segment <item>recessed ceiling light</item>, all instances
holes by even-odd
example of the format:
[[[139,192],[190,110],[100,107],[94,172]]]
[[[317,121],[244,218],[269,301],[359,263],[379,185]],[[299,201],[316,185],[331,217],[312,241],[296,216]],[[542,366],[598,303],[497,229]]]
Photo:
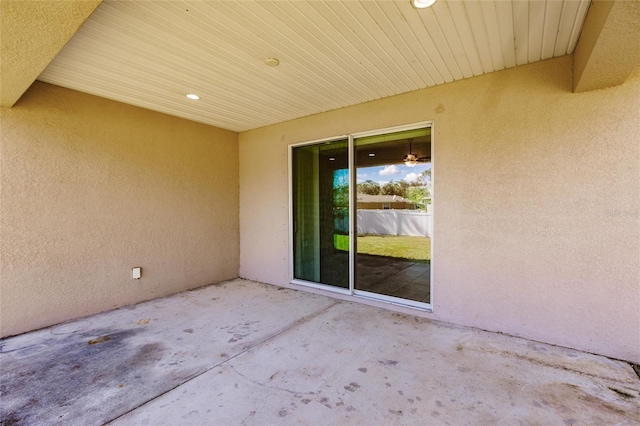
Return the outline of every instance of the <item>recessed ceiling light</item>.
[[[427,8],[433,5],[436,1],[437,0],[411,0],[411,3],[413,7],[420,9]]]
[[[265,64],[269,66],[274,67],[278,66],[280,62],[279,61],[277,58],[268,58],[265,60]]]
[[[372,152],[367,155],[370,157],[375,157],[376,154]]]
[[[329,157],[329,161],[335,161],[335,157]]]
[[[193,100],[198,100],[201,98],[198,95],[190,93],[191,94],[187,94],[186,97]]]

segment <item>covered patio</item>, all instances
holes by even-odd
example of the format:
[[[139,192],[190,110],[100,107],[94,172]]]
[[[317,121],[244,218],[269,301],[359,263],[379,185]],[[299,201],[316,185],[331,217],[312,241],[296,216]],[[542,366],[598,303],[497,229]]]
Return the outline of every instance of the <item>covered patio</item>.
[[[618,424],[640,423],[640,381],[630,364],[570,349],[436,321],[300,291],[238,279],[68,322],[3,340],[0,353],[2,368],[2,419],[4,424],[275,424],[456,424]]]
[[[0,0],[0,188],[0,424],[398,424],[640,424],[640,381],[632,365],[640,365],[640,1],[439,0],[430,8],[419,9],[408,0],[220,1]],[[428,178],[418,162],[429,163],[429,193],[404,189],[432,215],[421,258],[364,251],[366,239],[390,234],[358,229],[358,179],[395,190]],[[415,264],[365,262],[375,255],[415,260]],[[329,225],[342,217],[350,230]],[[308,274],[295,275],[296,259]]]

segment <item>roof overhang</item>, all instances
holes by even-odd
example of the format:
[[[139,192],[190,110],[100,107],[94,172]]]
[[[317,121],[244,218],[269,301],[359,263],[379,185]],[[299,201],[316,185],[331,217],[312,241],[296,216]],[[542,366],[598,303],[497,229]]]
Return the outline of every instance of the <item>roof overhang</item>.
[[[66,44],[103,0],[32,1],[18,0],[0,0],[0,106],[12,107]]]
[[[103,0],[28,1],[16,0],[0,0],[1,37],[0,42],[0,106],[9,107],[13,106],[99,5]],[[594,0],[590,6],[582,32],[574,54],[573,92],[583,92],[618,85],[624,82],[632,72],[640,66],[640,2],[628,0]]]

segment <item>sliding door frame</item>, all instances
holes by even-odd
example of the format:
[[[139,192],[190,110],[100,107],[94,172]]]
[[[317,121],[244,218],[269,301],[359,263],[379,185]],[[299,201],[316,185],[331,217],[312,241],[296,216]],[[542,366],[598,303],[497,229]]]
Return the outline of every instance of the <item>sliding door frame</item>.
[[[297,285],[351,296],[355,299],[361,298],[432,312],[434,304],[434,275],[433,271],[435,226],[435,169],[434,152],[435,134],[433,121],[424,121],[410,124],[330,137],[292,144],[288,145],[289,225],[289,283]],[[430,142],[431,168],[432,235],[430,239],[431,258],[429,288],[430,293],[429,304],[355,289],[355,270],[357,229],[356,216],[357,200],[356,187],[357,183],[355,157],[355,139],[365,137],[411,130],[425,128],[431,128]],[[293,150],[299,147],[336,141],[348,139],[349,195],[349,288],[342,288],[330,285],[301,280],[294,277],[294,214],[293,191]]]
[[[294,198],[293,189],[294,185],[293,180],[293,149],[311,145],[316,145],[344,140],[348,140],[349,150],[351,147],[351,140],[349,135],[342,135],[288,145],[288,156],[289,212],[289,247],[288,251],[289,261],[289,281],[290,283],[312,288],[329,291],[346,295],[352,295],[352,279],[351,275],[352,265],[352,259],[349,255],[349,288],[343,288],[327,284],[318,283],[295,278],[294,273],[294,263],[295,261],[293,252],[295,247],[294,240],[295,237],[294,232]],[[349,179],[349,191],[351,191],[351,179]],[[351,238],[351,229],[349,234]],[[351,241],[350,243],[350,251],[351,249]]]

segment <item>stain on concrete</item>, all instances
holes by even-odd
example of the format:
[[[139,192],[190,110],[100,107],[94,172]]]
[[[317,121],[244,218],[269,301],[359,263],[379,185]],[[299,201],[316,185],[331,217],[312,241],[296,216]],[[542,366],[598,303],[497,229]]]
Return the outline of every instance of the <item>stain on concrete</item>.
[[[184,329],[183,332],[191,334],[195,332],[194,331],[192,328],[186,328],[188,329]]]
[[[89,345],[92,345],[109,341],[112,339],[108,336],[103,336],[96,339],[90,340],[88,342]]]
[[[94,329],[59,337],[47,338],[35,351],[28,347],[5,351],[0,348],[0,358],[2,369],[0,418],[3,424],[40,424],[51,423],[53,418],[62,423],[83,423],[82,418],[89,418],[98,423],[110,420],[96,412],[103,408],[96,405],[102,402],[91,397],[91,389],[105,390],[112,389],[113,395],[109,403],[120,404],[118,392],[128,385],[150,390],[154,394],[158,393],[156,387],[143,378],[154,376],[145,372],[154,367],[162,357],[163,345],[158,343],[150,343],[140,346],[133,346],[127,341],[137,334],[139,329],[122,330],[106,329]],[[38,399],[33,398],[25,400],[24,395],[38,395]],[[29,353],[28,357],[19,356],[26,349]]]
[[[27,357],[34,353],[36,353],[47,348],[45,344],[37,344],[25,346],[17,350],[5,350],[4,345],[0,342],[0,354],[7,353],[11,352],[14,358],[22,358]]]
[[[394,366],[398,364],[398,361],[394,360],[378,360],[378,364],[379,363],[385,366]]]
[[[631,399],[620,398],[616,401],[608,400],[592,394],[580,387],[566,383],[555,383],[545,387],[545,390],[549,396],[546,400],[542,400],[542,403],[552,408],[562,417],[574,419],[568,415],[578,413],[584,416],[584,412],[599,413],[609,418],[617,418],[619,424],[630,421],[640,424],[640,409],[630,410],[625,408]],[[579,405],[575,404],[579,401]]]
[[[229,342],[227,343],[234,343],[239,341],[250,335],[248,334],[244,334],[234,333],[233,337],[227,341]]]
[[[262,321],[257,320],[255,321],[245,322],[245,323],[232,326],[221,327],[221,329],[226,329],[227,333],[232,334],[232,336],[228,341],[228,343],[235,343],[240,341],[251,335],[251,334],[259,331],[255,326]]]
[[[363,373],[367,373],[368,369],[367,371],[367,368],[363,367],[359,368],[358,367],[358,371],[359,371]]]
[[[321,404],[330,409],[332,409],[332,405],[329,403],[329,399],[327,397],[323,397],[319,400],[320,404]]]
[[[351,382],[349,385],[345,386],[344,385],[344,389],[351,392],[355,392],[360,386],[359,384],[355,382]]]

